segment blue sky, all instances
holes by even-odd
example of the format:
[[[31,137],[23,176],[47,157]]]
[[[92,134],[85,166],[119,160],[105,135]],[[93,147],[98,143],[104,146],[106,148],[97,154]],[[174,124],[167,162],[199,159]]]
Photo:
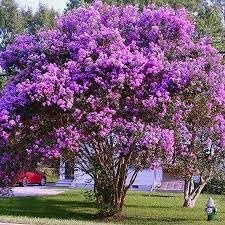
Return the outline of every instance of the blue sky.
[[[25,8],[30,7],[35,10],[36,10],[40,2],[41,3],[42,3],[49,7],[53,7],[53,8],[62,12],[66,5],[67,0],[16,0],[17,4],[21,7]]]

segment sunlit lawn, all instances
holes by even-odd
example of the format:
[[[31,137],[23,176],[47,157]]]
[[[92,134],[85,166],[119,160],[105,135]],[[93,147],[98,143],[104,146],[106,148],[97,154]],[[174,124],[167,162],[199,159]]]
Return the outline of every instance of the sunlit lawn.
[[[48,225],[62,225],[60,224],[77,225],[106,224],[106,223],[94,221],[94,216],[96,212],[95,204],[85,199],[82,191],[72,191],[57,196],[20,198],[0,199],[0,221],[5,222],[13,222],[29,224]],[[126,219],[117,224],[135,224],[140,225],[144,224],[155,225],[177,225],[182,224],[187,225],[197,225],[210,224],[206,220],[206,216],[204,212],[204,207],[209,196],[205,195],[202,195],[195,209],[185,209],[181,207],[182,203],[182,195],[172,194],[162,194],[156,193],[149,196],[148,193],[136,192],[132,192],[128,194],[124,211],[127,217]],[[214,199],[218,209],[217,221],[211,223],[218,225],[225,225],[225,196],[212,196]]]

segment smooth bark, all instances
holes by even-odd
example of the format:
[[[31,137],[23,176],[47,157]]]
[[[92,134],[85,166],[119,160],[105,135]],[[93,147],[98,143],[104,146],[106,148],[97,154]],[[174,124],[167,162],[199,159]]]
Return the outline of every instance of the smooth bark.
[[[191,208],[195,207],[196,202],[198,199],[203,189],[207,183],[209,179],[210,178],[208,178],[204,180],[202,179],[204,178],[200,177],[200,181],[198,185],[195,186],[193,181],[193,177],[191,178],[189,178],[185,179],[184,192],[184,202],[183,207],[187,208]]]

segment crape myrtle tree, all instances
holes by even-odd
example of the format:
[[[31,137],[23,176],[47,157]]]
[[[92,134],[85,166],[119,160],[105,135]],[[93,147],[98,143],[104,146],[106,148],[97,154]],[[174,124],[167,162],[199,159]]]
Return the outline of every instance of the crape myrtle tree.
[[[193,208],[202,190],[210,180],[217,172],[224,162],[225,157],[224,150],[224,133],[225,123],[223,113],[223,102],[222,98],[223,93],[224,71],[223,67],[216,68],[216,63],[211,75],[202,79],[192,80],[192,86],[189,86],[179,97],[174,99],[174,103],[173,107],[174,113],[172,117],[175,136],[175,147],[173,159],[173,163],[166,167],[176,173],[176,175],[182,177],[185,183],[184,188],[184,202],[183,206]],[[211,58],[212,55],[208,52],[209,61],[222,62],[221,56]],[[205,67],[206,70],[212,69],[212,64],[206,64]],[[214,83],[213,86],[209,85],[210,82]],[[214,51],[212,48],[211,53]]]
[[[175,119],[178,110],[182,110],[179,104],[189,107],[187,97],[199,106],[197,100],[203,89],[205,101],[213,104],[218,110],[212,120],[216,125],[216,115],[223,119],[224,86],[223,67],[220,57],[215,49],[205,39],[197,40],[193,38],[195,29],[187,13],[184,9],[175,10],[169,7],[156,8],[151,5],[141,10],[134,6],[112,6],[98,2],[88,7],[81,7],[69,12],[58,20],[55,28],[51,30],[41,31],[36,36],[26,35],[19,36],[0,56],[1,65],[7,73],[12,75],[12,79],[7,84],[1,94],[0,103],[0,150],[1,154],[0,163],[0,183],[2,187],[11,185],[16,171],[36,162],[59,157],[68,151],[76,157],[76,165],[83,171],[91,176],[94,181],[94,193],[102,216],[113,216],[121,213],[127,191],[134,181],[139,171],[147,167],[154,166],[158,164],[171,162],[181,142],[179,138],[180,132]],[[217,125],[216,139],[223,148],[221,127]],[[182,147],[179,154],[192,155],[192,151]],[[184,117],[183,121],[186,126],[186,121]],[[128,169],[130,174],[128,179]]]

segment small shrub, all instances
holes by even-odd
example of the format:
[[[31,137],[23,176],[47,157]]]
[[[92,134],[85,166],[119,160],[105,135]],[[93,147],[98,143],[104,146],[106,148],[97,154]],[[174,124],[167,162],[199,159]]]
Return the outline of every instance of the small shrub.
[[[225,180],[216,178],[213,178],[205,187],[203,191],[205,193],[215,194],[219,194],[220,195],[225,194]]]

